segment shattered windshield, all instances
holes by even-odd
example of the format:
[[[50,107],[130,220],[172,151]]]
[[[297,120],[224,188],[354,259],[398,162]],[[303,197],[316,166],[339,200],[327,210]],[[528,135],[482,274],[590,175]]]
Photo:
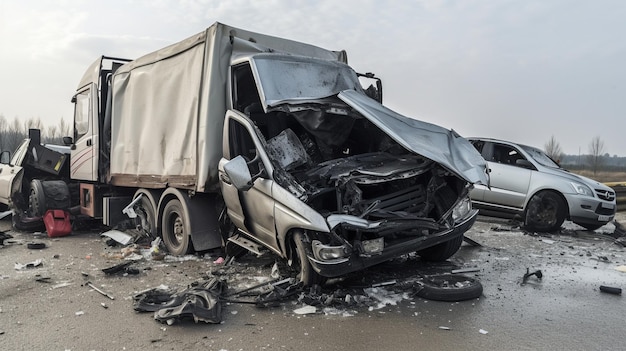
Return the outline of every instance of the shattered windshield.
[[[344,90],[362,90],[356,73],[347,65],[337,62],[310,58],[289,56],[265,56],[261,55],[254,57],[253,61],[266,104],[272,106],[286,100],[308,100],[324,98],[334,95]]]
[[[554,168],[560,168],[559,164],[550,158],[550,157],[540,150],[530,146],[520,145],[520,147],[526,151],[535,161],[544,166]]]

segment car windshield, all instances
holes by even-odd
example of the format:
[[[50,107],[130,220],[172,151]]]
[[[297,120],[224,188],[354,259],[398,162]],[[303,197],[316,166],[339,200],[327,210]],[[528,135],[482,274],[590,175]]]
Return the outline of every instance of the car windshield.
[[[541,150],[530,146],[520,145],[520,147],[530,155],[535,161],[544,166],[554,168],[560,168],[559,164],[552,159]]]

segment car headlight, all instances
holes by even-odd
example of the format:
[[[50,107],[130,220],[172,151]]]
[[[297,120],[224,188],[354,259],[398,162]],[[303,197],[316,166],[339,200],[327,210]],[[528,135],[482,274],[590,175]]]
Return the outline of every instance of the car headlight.
[[[453,209],[452,214],[452,218],[455,223],[464,218],[471,211],[472,207],[471,202],[469,197],[465,197],[465,198],[458,202],[454,208]]]
[[[574,190],[577,194],[593,197],[594,197],[593,191],[587,186],[583,184],[574,182],[569,183],[571,184]]]

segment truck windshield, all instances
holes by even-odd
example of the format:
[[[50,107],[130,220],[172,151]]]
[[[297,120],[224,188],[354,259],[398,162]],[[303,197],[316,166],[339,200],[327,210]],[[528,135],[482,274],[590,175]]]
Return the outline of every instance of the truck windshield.
[[[335,95],[344,90],[353,90],[362,91],[361,85],[355,72],[347,65],[338,62],[302,57],[272,55],[268,56],[259,55],[252,59],[265,101],[268,106],[276,105],[285,100],[311,100],[323,98]]]

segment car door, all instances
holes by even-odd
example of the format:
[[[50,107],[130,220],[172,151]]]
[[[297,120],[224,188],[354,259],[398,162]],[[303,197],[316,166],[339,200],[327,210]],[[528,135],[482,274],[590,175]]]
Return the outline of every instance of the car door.
[[[519,159],[525,159],[522,153],[514,147],[510,145],[493,142],[487,142],[483,149],[483,156],[487,162],[488,170],[490,178],[490,189],[483,192],[483,202],[522,209],[523,208],[529,187],[532,174],[533,171],[516,164]]]
[[[30,139],[25,139],[16,150],[13,156],[8,164],[0,164],[0,203],[8,205],[11,197],[11,189],[13,188],[13,184],[23,168],[22,165],[30,143]]]
[[[280,252],[278,245],[274,217],[275,202],[272,195],[273,179],[265,172],[255,180],[252,187],[246,191],[238,190],[231,181],[224,169],[224,164],[235,157],[241,155],[249,161],[259,155],[260,161],[249,165],[250,170],[252,174],[258,174],[263,169],[268,170],[271,166],[263,161],[265,157],[261,142],[255,132],[249,119],[237,111],[229,110],[226,116],[224,127],[224,156],[220,161],[218,169],[221,189],[229,217],[233,224],[277,252]]]

